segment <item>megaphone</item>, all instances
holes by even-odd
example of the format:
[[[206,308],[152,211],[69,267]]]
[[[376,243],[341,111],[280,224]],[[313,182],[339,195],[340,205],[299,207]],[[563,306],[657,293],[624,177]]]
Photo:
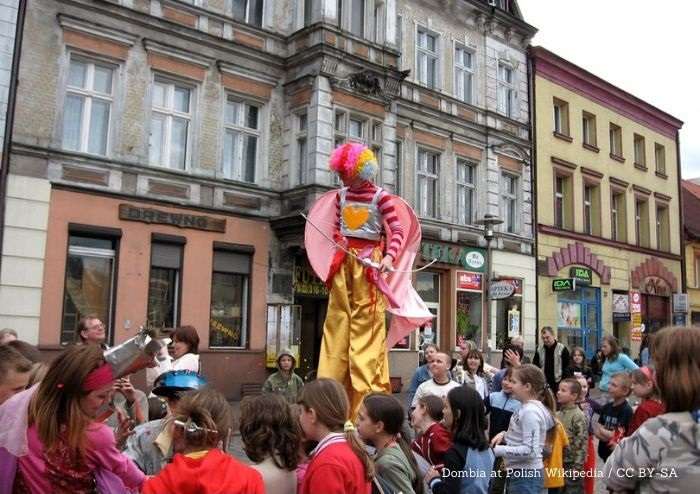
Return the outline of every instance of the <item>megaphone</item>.
[[[105,361],[112,367],[113,375],[115,379],[134,373],[145,368],[153,366],[157,355],[162,347],[166,346],[166,341],[173,328],[166,328],[158,329],[141,326],[136,335],[120,344],[110,348],[104,352]]]

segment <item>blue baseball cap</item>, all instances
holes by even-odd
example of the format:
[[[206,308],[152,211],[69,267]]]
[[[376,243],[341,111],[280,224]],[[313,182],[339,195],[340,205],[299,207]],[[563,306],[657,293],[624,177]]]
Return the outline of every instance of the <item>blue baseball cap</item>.
[[[153,393],[158,396],[167,397],[179,398],[180,393],[188,391],[201,389],[207,385],[206,379],[196,372],[187,370],[177,370],[166,372],[158,376],[154,384]]]

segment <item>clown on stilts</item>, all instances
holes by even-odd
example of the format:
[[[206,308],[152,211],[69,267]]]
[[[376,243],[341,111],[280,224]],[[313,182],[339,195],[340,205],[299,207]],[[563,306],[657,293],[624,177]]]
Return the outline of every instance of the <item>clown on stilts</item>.
[[[331,156],[329,166],[342,180],[344,187],[326,193],[317,200],[309,213],[305,230],[305,245],[310,263],[316,273],[329,287],[329,298],[317,375],[321,377],[332,378],[344,385],[350,399],[352,418],[356,415],[364,396],[370,392],[391,392],[388,359],[388,349],[433,317],[411,285],[412,266],[420,243],[420,225],[413,211],[407,203],[373,183],[378,167],[375,155],[369,147],[356,143],[347,143],[335,149]],[[391,326],[387,335],[386,310],[391,313]]]

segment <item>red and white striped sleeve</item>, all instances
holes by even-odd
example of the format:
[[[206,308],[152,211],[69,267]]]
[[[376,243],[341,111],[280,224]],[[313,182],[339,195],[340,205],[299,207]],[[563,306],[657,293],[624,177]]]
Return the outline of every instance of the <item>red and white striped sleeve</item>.
[[[403,244],[404,238],[404,230],[396,213],[392,196],[387,191],[382,190],[377,204],[379,210],[390,229],[390,234],[386,235],[389,239],[388,247],[386,250],[386,254],[391,256],[395,261]]]

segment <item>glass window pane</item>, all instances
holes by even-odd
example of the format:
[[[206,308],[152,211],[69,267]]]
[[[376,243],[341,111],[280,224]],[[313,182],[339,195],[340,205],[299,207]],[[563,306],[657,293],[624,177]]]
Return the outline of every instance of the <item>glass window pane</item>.
[[[177,324],[176,311],[176,304],[178,293],[178,270],[169,268],[165,268],[151,267],[150,274],[147,316],[148,324],[157,327],[173,327]]]
[[[263,4],[263,0],[249,0],[250,4],[249,11],[249,17],[248,22],[253,25],[260,27],[262,24]]]
[[[237,136],[238,134],[233,132],[227,131],[224,136],[223,168],[224,174],[227,178],[234,178],[234,168],[236,148]]]
[[[246,136],[244,160],[245,167],[243,180],[251,183],[255,181],[255,168],[256,164],[257,142],[257,137],[253,136]]]
[[[190,109],[190,89],[182,87],[175,86],[174,91],[174,95],[173,108],[177,111],[185,113],[189,113]]]
[[[71,60],[70,64],[68,80],[68,85],[73,87],[84,88],[86,83],[87,73],[87,64],[76,60]]]
[[[164,108],[166,105],[166,95],[167,87],[164,83],[158,82],[154,82],[152,90],[152,105],[155,107],[159,107]]]
[[[94,70],[94,74],[93,89],[94,91],[106,94],[111,94],[112,90],[112,80],[113,70],[110,68],[96,65]]]
[[[95,154],[105,155],[107,150],[108,130],[109,126],[110,106],[109,102],[96,99],[92,99],[92,103],[88,144],[88,152]]]
[[[171,156],[170,165],[175,168],[181,169],[185,169],[186,156],[188,140],[188,121],[184,119],[173,118],[172,122],[171,143]]]
[[[151,164],[163,164],[163,158],[164,132],[165,121],[164,117],[154,114],[151,120],[151,125],[149,145],[149,160]]]
[[[211,347],[241,347],[246,345],[245,337],[247,330],[247,301],[248,275],[213,272],[212,277],[212,282],[209,343]]]
[[[73,150],[80,150],[80,144],[84,101],[84,97],[68,94],[66,97],[63,122],[63,148]]]
[[[350,119],[349,124],[349,133],[352,137],[363,138],[362,126],[363,128],[363,122],[355,119]]]
[[[364,36],[364,27],[365,9],[364,0],[353,0],[352,6],[351,19],[351,32],[357,36]]]
[[[247,0],[232,0],[232,12],[233,18],[240,21],[245,22],[246,18],[246,8]]]
[[[227,124],[231,124],[235,125],[238,124],[238,115],[240,103],[235,101],[228,100],[226,103],[225,114],[225,121]]]
[[[422,271],[416,274],[416,290],[423,300],[427,303],[439,303],[439,275],[438,273]]]
[[[105,325],[109,326],[111,318],[113,257],[97,256],[92,256],[88,254],[68,254],[66,266],[66,277],[64,295],[61,342],[65,343],[73,342],[77,336],[77,324],[84,315],[95,314]]]
[[[250,105],[246,105],[247,112],[245,125],[249,128],[254,129],[258,129],[258,114],[259,112],[258,107]]]

